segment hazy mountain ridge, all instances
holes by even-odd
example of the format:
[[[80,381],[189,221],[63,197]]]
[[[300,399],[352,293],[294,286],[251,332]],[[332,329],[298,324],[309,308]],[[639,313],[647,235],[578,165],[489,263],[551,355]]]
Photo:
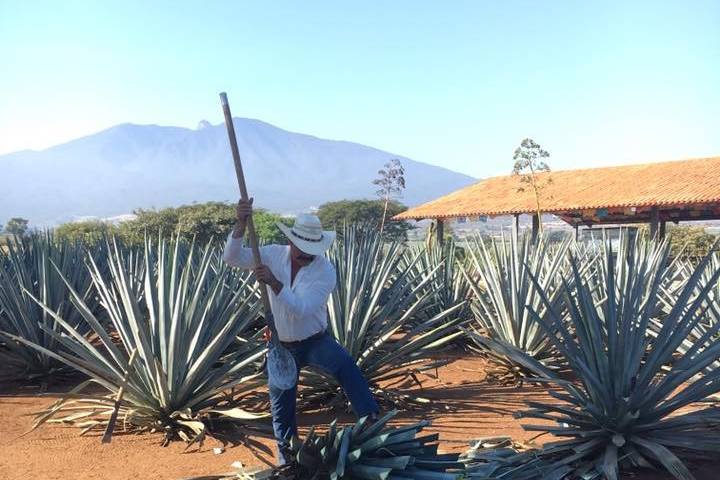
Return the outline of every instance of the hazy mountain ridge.
[[[212,125],[202,122],[198,129],[151,125],[121,124],[91,135],[40,151],[21,151],[0,156],[1,187],[0,204],[0,223],[15,215],[27,218],[35,225],[54,224],[85,216],[109,217],[128,213],[137,208],[161,207],[208,201],[235,201],[239,195],[224,124]],[[406,170],[407,188],[402,201],[410,206],[425,202],[474,182],[472,177],[353,142],[330,140],[287,131],[258,120],[234,118],[235,126],[249,190],[256,199],[254,205],[285,213],[296,213],[328,201],[346,198],[373,198],[375,189],[371,183],[384,163],[391,158],[400,158]]]

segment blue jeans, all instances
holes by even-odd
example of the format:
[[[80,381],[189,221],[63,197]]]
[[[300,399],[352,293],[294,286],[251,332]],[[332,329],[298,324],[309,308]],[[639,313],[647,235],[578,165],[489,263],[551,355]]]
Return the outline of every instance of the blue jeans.
[[[329,334],[326,334],[291,344],[284,344],[294,357],[298,370],[306,366],[312,366],[332,376],[340,385],[349,400],[356,415],[362,417],[379,412],[379,408],[369,388],[368,384],[355,362],[345,349]],[[289,390],[270,388],[270,396],[274,434],[277,441],[280,465],[285,464],[289,459],[284,458],[290,438],[297,433],[296,414],[297,386]]]

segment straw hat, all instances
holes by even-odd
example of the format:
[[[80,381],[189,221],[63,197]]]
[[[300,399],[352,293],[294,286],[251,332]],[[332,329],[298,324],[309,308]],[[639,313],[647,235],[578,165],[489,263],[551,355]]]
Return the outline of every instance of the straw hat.
[[[276,224],[280,229],[295,246],[305,253],[311,255],[321,255],[328,250],[336,237],[336,232],[332,231],[323,231],[320,220],[316,215],[308,214],[301,214],[296,217],[295,222],[292,228],[279,222]]]

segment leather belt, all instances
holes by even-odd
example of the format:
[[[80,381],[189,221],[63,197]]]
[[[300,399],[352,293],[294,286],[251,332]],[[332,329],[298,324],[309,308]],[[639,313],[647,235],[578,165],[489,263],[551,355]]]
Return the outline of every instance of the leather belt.
[[[286,346],[291,346],[299,344],[306,341],[311,340],[317,339],[323,336],[327,333],[327,330],[323,330],[304,339],[295,341],[280,341],[280,343]]]

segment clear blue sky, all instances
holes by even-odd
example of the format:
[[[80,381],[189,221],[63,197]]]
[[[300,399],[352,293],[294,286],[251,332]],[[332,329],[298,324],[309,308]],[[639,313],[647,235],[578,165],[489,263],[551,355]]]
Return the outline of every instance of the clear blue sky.
[[[261,119],[284,128],[328,138],[356,141],[479,177],[509,173],[513,148],[528,135],[551,152],[550,166],[557,169],[720,154],[720,3],[716,1],[417,1],[225,1],[0,1],[0,153],[27,148],[42,148],[125,122],[195,127],[200,119],[221,123],[217,92],[228,91],[235,115]]]

